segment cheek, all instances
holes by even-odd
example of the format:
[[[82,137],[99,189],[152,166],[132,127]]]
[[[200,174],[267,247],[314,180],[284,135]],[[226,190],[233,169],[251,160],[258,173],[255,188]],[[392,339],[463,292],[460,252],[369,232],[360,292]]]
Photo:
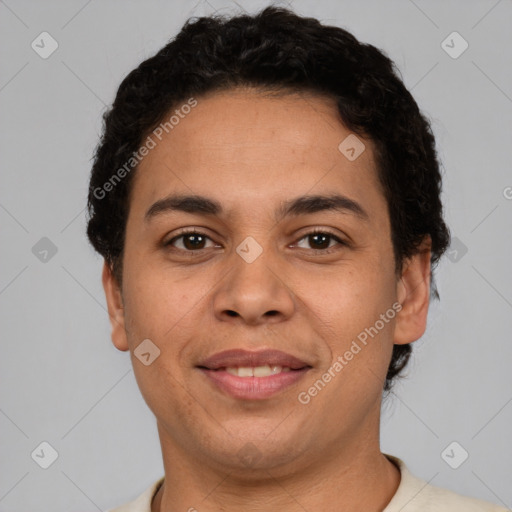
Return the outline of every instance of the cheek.
[[[366,326],[369,321],[373,322],[392,305],[395,294],[395,284],[393,272],[388,265],[376,264],[372,266],[363,263],[358,267],[357,263],[349,269],[340,268],[338,272],[323,276],[308,276],[308,285],[304,287],[304,299],[309,303],[314,299],[318,311],[330,324],[345,326]]]
[[[204,418],[201,417],[201,411],[206,404],[195,398],[194,390],[190,389],[179,370],[169,364],[170,357],[168,353],[170,349],[166,346],[150,366],[146,366],[137,361],[133,360],[134,373],[141,394],[148,407],[159,420],[164,419],[165,427],[174,430],[173,437],[181,438],[182,444],[190,441],[186,434],[196,430],[198,424],[204,423]]]
[[[125,275],[130,277],[124,282],[125,304],[125,319],[134,373],[141,393],[150,410],[158,417],[164,417],[173,411],[184,419],[190,416],[193,409],[193,401],[186,389],[186,381],[180,353],[192,337],[194,308],[201,305],[200,300],[206,291],[201,288],[195,293],[190,293],[188,289],[194,289],[193,279],[183,283],[178,283],[165,273],[155,271],[148,265],[138,271],[130,268]],[[146,365],[143,358],[138,359],[141,352],[138,348],[142,341],[148,339],[158,348],[149,345],[150,363]]]
[[[323,307],[316,312],[317,322],[316,330],[321,333],[324,342],[328,347],[330,358],[309,383],[314,389],[308,388],[314,393],[319,389],[326,389],[317,393],[323,395],[317,406],[337,404],[336,409],[331,407],[329,415],[334,428],[342,422],[347,422],[347,414],[352,415],[357,420],[363,421],[357,415],[369,409],[374,401],[380,397],[392,352],[395,311],[392,309],[393,297],[385,283],[376,279],[367,284],[353,276],[353,280],[347,279],[344,284],[332,285],[324,294]]]
[[[309,297],[304,300],[308,307],[314,308],[316,323],[315,329],[322,337],[331,352],[331,361],[342,355],[347,361],[347,373],[354,371],[358,367],[368,368],[380,377],[387,368],[392,348],[395,312],[392,307],[396,300],[395,291],[395,278],[393,270],[393,261],[387,262],[376,262],[372,265],[363,265],[359,268],[355,265],[345,272],[340,271],[338,276],[333,275],[328,278],[316,279],[309,281],[315,284],[314,288],[309,287]],[[312,298],[316,298],[316,302],[311,302]]]
[[[172,334],[173,327],[191,311],[201,296],[194,280],[190,280],[186,282],[176,282],[171,272],[163,272],[159,269],[152,269],[149,263],[137,269],[129,269],[126,273],[127,279],[124,287],[125,295],[125,317],[128,322],[131,338],[148,338],[162,341],[163,336]]]

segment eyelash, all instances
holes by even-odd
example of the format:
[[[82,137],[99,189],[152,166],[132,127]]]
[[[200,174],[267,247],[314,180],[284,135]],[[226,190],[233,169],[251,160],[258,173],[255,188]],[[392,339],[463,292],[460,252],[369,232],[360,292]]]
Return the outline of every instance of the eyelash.
[[[177,251],[183,251],[191,254],[196,253],[200,253],[203,249],[192,250],[184,249],[179,249],[172,246],[174,242],[189,235],[198,235],[211,240],[210,237],[199,231],[193,230],[186,230],[164,243],[164,247],[169,247]],[[349,243],[341,239],[336,235],[328,230],[324,229],[315,229],[303,235],[298,241],[299,242],[311,236],[318,234],[326,235],[335,241],[341,246],[348,247]],[[324,249],[309,249],[316,254],[330,254],[340,249],[335,246]]]

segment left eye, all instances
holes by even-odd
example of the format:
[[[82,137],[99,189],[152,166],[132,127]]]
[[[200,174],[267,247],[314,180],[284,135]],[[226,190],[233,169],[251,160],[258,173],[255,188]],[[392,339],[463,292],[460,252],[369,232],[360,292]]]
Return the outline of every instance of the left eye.
[[[192,232],[184,232],[165,243],[166,246],[172,246],[177,249],[184,250],[190,252],[205,249],[207,240],[212,241],[209,237],[202,233],[194,231]],[[311,249],[325,252],[337,244],[342,245],[347,245],[340,238],[328,232],[322,231],[314,231],[305,235],[297,242],[297,246],[304,241],[315,246]],[[181,241],[181,247],[176,242]],[[335,241],[334,245],[331,244]]]
[[[319,231],[315,231],[307,234],[298,241],[300,242],[305,241],[311,245],[317,246],[312,249],[317,250],[324,251],[333,247],[334,246],[329,244],[334,241],[341,245],[344,245],[344,243],[341,239],[334,235],[328,232]]]

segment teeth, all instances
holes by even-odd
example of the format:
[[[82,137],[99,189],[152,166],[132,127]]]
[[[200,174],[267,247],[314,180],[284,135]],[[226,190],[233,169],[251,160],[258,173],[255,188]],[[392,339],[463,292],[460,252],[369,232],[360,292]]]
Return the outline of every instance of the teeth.
[[[253,370],[253,375],[256,377],[265,377],[278,373],[281,371],[281,367],[273,366],[272,369],[269,365],[265,365],[263,366],[255,367]],[[279,370],[280,371],[275,371],[275,370]]]
[[[289,367],[263,365],[258,367],[227,367],[226,370],[227,373],[240,377],[266,377],[280,373],[290,371]]]
[[[253,375],[253,369],[250,367],[239,367],[238,370],[238,376],[241,377],[252,377]]]

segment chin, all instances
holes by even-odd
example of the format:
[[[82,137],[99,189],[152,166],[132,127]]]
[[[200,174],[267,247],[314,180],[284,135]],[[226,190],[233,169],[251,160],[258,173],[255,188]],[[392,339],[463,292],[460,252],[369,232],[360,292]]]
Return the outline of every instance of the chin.
[[[215,437],[208,437],[208,445],[199,450],[202,460],[207,453],[216,467],[223,472],[236,472],[236,474],[245,477],[254,476],[254,472],[275,470],[283,466],[294,464],[299,457],[308,450],[306,446],[301,446],[300,436],[282,438],[275,435],[270,439],[266,429],[263,431],[256,428],[250,430],[242,429],[237,433],[235,429],[231,428],[231,434],[223,432],[222,439],[215,439]],[[264,473],[261,477],[269,477],[268,473]]]

